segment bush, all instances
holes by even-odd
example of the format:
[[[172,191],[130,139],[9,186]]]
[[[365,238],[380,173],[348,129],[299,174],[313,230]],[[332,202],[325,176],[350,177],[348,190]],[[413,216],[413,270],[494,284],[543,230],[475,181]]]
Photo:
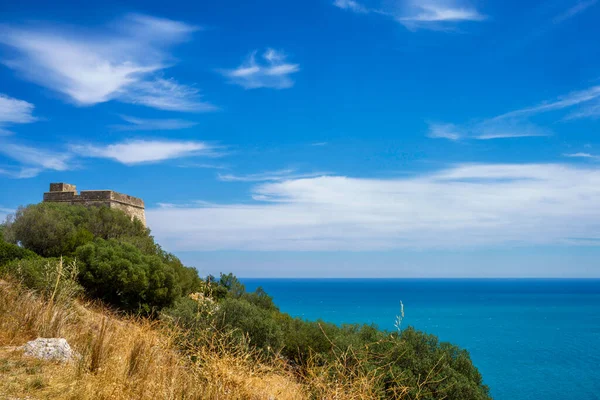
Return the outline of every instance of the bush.
[[[4,257],[8,260],[33,255],[28,249],[43,257],[75,256],[84,258],[84,268],[80,277],[90,296],[99,298],[124,310],[149,312],[172,304],[176,297],[198,291],[200,281],[196,269],[185,267],[177,257],[163,250],[155,242],[148,229],[137,219],[132,220],[124,212],[106,207],[92,207],[55,203],[43,203],[19,208],[3,227],[5,236],[12,244],[0,247],[0,265],[3,259],[3,248],[8,254]]]
[[[38,257],[35,253],[31,251],[16,245],[4,242],[0,236],[0,267],[14,260],[25,259],[30,259]]]
[[[0,272],[20,281],[27,288],[32,289],[53,300],[70,299],[78,295],[82,292],[82,288],[77,282],[78,269],[77,264],[74,260],[52,259],[47,259],[36,257],[35,258],[15,260],[1,267]]]
[[[81,271],[79,275],[81,283],[89,295],[104,301],[123,310],[146,313],[151,313],[165,307],[172,305],[176,298],[181,296],[181,288],[178,284],[176,274],[170,266],[163,263],[159,257],[144,254],[137,248],[129,244],[121,243],[114,239],[110,240],[97,239],[93,242],[77,248],[76,255],[82,264]]]
[[[260,308],[243,300],[232,298],[228,298],[220,303],[215,319],[220,329],[233,329],[240,339],[248,339],[250,345],[262,350],[279,352],[283,345],[283,332],[281,328],[274,318],[271,312]]]
[[[228,289],[225,298],[218,302],[218,310],[211,320],[220,330],[231,331],[240,339],[248,339],[247,343],[266,354],[278,354],[297,365],[300,371],[314,371],[315,366],[334,374],[362,373],[373,378],[376,382],[377,392],[386,398],[395,398],[398,393],[409,399],[489,400],[489,389],[483,384],[482,377],[471,361],[468,352],[448,343],[440,343],[436,337],[408,328],[401,333],[380,331],[373,325],[347,325],[339,326],[321,321],[305,321],[280,312],[274,305],[271,298],[261,288],[253,293],[246,292],[244,286],[231,274],[221,275],[217,287]],[[190,308],[187,321],[197,320],[199,313],[193,313]],[[214,285],[212,278],[205,285]],[[335,381],[339,376],[328,377]],[[204,321],[212,317],[206,314]]]
[[[19,208],[13,217],[7,221],[4,234],[6,240],[14,244],[18,243],[44,257],[56,257],[73,254],[77,247],[90,242],[95,238],[112,239],[136,237],[138,246],[156,251],[152,237],[140,221],[136,219],[132,221],[124,212],[106,207],[86,207],[82,206],[56,203],[42,203]]]

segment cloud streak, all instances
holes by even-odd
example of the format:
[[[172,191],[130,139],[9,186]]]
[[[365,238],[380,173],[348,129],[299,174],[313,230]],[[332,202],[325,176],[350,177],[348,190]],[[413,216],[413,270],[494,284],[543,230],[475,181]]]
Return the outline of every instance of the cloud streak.
[[[438,30],[442,31],[449,30],[453,30],[456,24],[466,22],[480,22],[486,20],[487,16],[481,13],[473,6],[466,1],[462,0],[403,0],[392,6],[384,2],[378,7],[369,7],[359,2],[352,0],[335,0],[333,5],[339,8],[361,14],[374,14],[390,18],[403,25],[409,30],[414,31],[421,29]]]
[[[0,144],[0,154],[19,163],[19,167],[6,169],[0,169],[0,174],[15,178],[28,178],[35,177],[44,170],[65,171],[71,169],[71,164],[72,156],[66,152],[57,152],[30,146],[8,142],[4,142]]]
[[[3,94],[0,94],[0,136],[12,134],[12,133],[4,128],[13,124],[25,124],[35,122],[36,119],[33,115],[34,105],[26,101],[13,98]]]
[[[570,243],[574,237],[598,237],[600,230],[600,169],[558,164],[462,164],[434,172],[394,179],[372,179],[328,176],[260,183],[254,186],[251,193],[254,203],[187,205],[178,207],[147,209],[147,218],[157,238],[168,249],[176,251],[215,250],[316,251],[397,249],[402,248],[458,248],[503,245],[525,245]]]
[[[580,152],[576,152],[578,153],[570,153],[564,154],[565,157],[574,158],[581,158],[593,160],[600,160],[600,156],[589,154],[591,153]]]
[[[581,13],[592,6],[596,4],[599,0],[588,0],[586,1],[578,1],[575,5],[571,7],[561,14],[555,17],[553,21],[556,24],[561,23]]]
[[[72,145],[70,150],[74,153],[82,157],[103,158],[110,159],[126,165],[134,165],[146,163],[154,163],[168,160],[200,155],[214,155],[214,148],[203,142],[193,141],[146,140],[131,140],[120,143],[105,145]]]
[[[271,49],[267,49],[263,54],[259,56],[257,51],[252,52],[245,62],[235,69],[230,69],[220,70],[221,74],[227,78],[230,83],[242,86],[246,89],[268,88],[277,89],[282,89],[291,88],[294,84],[291,75],[299,71],[300,69],[298,64],[293,64],[286,61],[287,57],[281,52]]]
[[[197,123],[195,122],[178,119],[145,119],[122,115],[121,118],[129,124],[125,124],[113,125],[111,128],[122,131],[131,131],[176,130],[189,128],[197,125]]]
[[[227,182],[256,182],[279,181],[294,179],[299,179],[316,177],[328,174],[320,172],[314,173],[297,173],[295,169],[284,169],[261,173],[244,175],[224,174],[219,174],[217,179]]]
[[[600,116],[600,86],[593,86],[586,89],[569,93],[554,100],[501,114],[495,117],[462,125],[446,123],[429,123],[428,136],[432,138],[441,138],[455,141],[463,139],[474,139],[485,140],[505,138],[550,136],[552,132],[528,121],[532,117],[543,113],[569,111],[561,120],[565,121],[586,118],[595,118]]]
[[[167,49],[186,40],[198,28],[181,22],[135,14],[129,14],[109,27],[91,31],[68,29],[61,26],[29,27],[0,26],[0,43],[15,51],[15,57],[4,60],[4,64],[13,69],[26,79],[63,94],[71,101],[80,106],[88,106],[113,100],[144,105],[155,108],[176,111],[210,111],[215,107],[200,100],[196,89],[178,83],[171,79],[164,79],[158,74],[174,62]]]

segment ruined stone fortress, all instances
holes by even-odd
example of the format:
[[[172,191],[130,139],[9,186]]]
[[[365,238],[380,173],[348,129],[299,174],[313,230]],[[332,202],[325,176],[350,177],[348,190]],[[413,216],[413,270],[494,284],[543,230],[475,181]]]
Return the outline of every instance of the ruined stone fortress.
[[[78,204],[88,206],[105,206],[116,209],[122,210],[132,218],[138,218],[146,226],[145,211],[145,206],[142,199],[108,190],[87,190],[77,194],[76,186],[65,183],[51,183],[49,192],[44,193],[43,198],[43,202],[52,202],[74,204]]]

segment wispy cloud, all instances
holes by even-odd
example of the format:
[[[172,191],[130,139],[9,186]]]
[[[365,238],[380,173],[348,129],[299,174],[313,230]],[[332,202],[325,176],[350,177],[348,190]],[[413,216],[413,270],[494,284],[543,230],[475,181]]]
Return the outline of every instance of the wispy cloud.
[[[576,152],[578,153],[568,153],[564,154],[565,157],[576,158],[582,158],[596,160],[600,160],[600,156],[589,154],[591,153],[580,152]]]
[[[115,144],[103,145],[71,145],[71,151],[82,157],[90,157],[111,159],[127,165],[132,165],[146,163],[153,163],[167,160],[200,155],[215,155],[213,147],[203,142],[193,141],[146,140],[133,140]]]
[[[208,169],[225,170],[229,168],[225,165],[215,164],[206,163],[186,162],[187,163],[180,164],[179,167],[184,168],[191,168]]]
[[[353,0],[335,0],[333,4],[337,7],[342,9],[346,9],[359,13],[367,13],[371,11],[369,9],[358,2]]]
[[[291,88],[294,84],[291,75],[299,71],[300,69],[298,64],[293,64],[286,61],[286,55],[273,49],[267,49],[262,55],[258,56],[258,52],[254,51],[242,65],[235,69],[228,69],[219,71],[232,83],[239,85],[247,89],[265,88],[282,89]]]
[[[406,28],[411,30],[422,29],[433,29],[446,30],[454,24],[461,22],[477,22],[485,20],[487,17],[479,12],[473,7],[461,1],[445,0],[410,0],[406,5],[403,15],[396,17],[397,21],[403,24]]]
[[[553,21],[555,24],[563,22],[581,13],[598,2],[598,0],[589,0],[585,1],[577,1],[575,5],[571,7],[559,15],[556,16]]]
[[[310,145],[312,146],[321,147],[323,146],[327,146],[328,144],[328,142],[315,142]]]
[[[12,124],[22,124],[34,122],[36,119],[33,115],[34,105],[26,101],[14,98],[1,94],[0,95],[0,136],[11,134],[11,132],[4,128]]]
[[[564,109],[572,107],[598,99],[600,96],[600,86],[594,86],[584,90],[572,92],[553,101],[543,103],[535,106],[512,111],[498,116],[493,119],[497,120],[531,115]]]
[[[36,176],[44,170],[65,171],[71,169],[70,161],[72,160],[72,156],[66,152],[57,152],[30,146],[8,142],[2,142],[0,145],[0,154],[19,163],[19,166],[0,169],[0,174],[6,175],[15,178],[30,178]]]
[[[170,111],[191,112],[206,112],[218,110],[218,107],[206,102],[201,101],[200,93],[198,89],[177,83],[174,79],[167,79],[157,78],[150,81],[142,81],[132,85],[129,91],[122,96],[124,100],[134,104],[139,104],[158,109]]]
[[[429,127],[428,136],[432,138],[438,138],[456,141],[465,139],[484,140],[515,138],[548,136],[552,133],[546,129],[537,126],[524,121],[506,120],[496,120],[492,119],[463,125],[459,125],[444,123],[428,123]]]
[[[135,131],[158,130],[179,130],[195,126],[198,123],[179,119],[145,119],[122,115],[121,118],[129,124],[125,124],[113,125],[112,128],[123,131]]]
[[[573,237],[596,237],[600,227],[600,168],[555,164],[465,164],[450,167],[434,172],[393,179],[373,179],[330,176],[259,183],[252,190],[252,198],[260,201],[231,204],[214,204],[148,209],[147,218],[157,239],[169,249],[181,251],[227,249],[250,250],[367,250],[409,248],[458,248],[510,244],[547,244],[570,243]]]
[[[414,31],[419,29],[442,30],[452,30],[456,24],[463,22],[477,22],[487,20],[487,16],[481,13],[473,6],[468,2],[464,0],[404,0],[392,3],[380,2],[381,3],[378,7],[367,6],[362,3],[352,0],[335,0],[333,4],[339,8],[363,14],[374,14],[391,18],[405,26],[408,29]]]
[[[443,138],[451,140],[470,139],[478,139],[482,140],[491,139],[523,137],[550,136],[551,131],[531,123],[529,119],[535,115],[552,112],[563,112],[564,116],[559,118],[565,121],[583,118],[595,118],[600,116],[600,86],[593,86],[584,90],[575,91],[556,99],[533,106],[511,111],[491,118],[460,125],[445,123],[429,123],[429,129],[428,136],[434,138]]]
[[[4,61],[5,65],[15,70],[26,79],[61,93],[78,105],[87,106],[115,99],[161,109],[180,111],[208,111],[214,109],[211,105],[201,101],[196,89],[162,78],[157,74],[175,62],[167,51],[170,47],[187,39],[198,27],[176,21],[135,14],[130,14],[105,29],[89,31],[81,29],[75,30],[56,25],[19,27],[0,25],[0,43],[16,50],[16,57]]]
[[[299,173],[294,169],[284,169],[280,170],[245,175],[223,174],[219,174],[218,179],[222,181],[233,182],[256,182],[277,181],[281,181],[293,179],[300,179],[311,178],[328,174],[322,172],[310,173]]]
[[[447,123],[429,123],[429,129],[428,136],[432,138],[440,138],[452,140],[458,140],[462,137],[462,133],[456,125]]]

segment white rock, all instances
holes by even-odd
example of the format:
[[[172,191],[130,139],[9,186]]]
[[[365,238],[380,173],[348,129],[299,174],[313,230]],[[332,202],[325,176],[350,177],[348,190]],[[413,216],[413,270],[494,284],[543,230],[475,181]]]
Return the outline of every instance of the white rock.
[[[77,357],[77,353],[72,350],[65,338],[38,338],[23,345],[24,355],[40,359],[64,362],[69,361]]]

